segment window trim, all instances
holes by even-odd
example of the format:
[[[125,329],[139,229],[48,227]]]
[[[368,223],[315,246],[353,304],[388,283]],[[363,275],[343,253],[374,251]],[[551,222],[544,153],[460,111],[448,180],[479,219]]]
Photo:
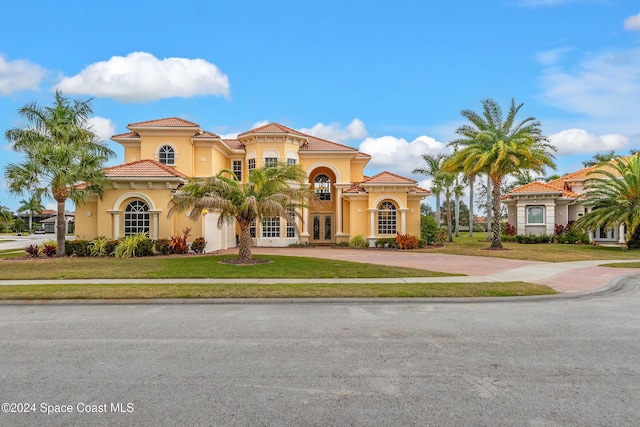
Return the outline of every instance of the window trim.
[[[177,157],[177,150],[170,144],[164,144],[160,146],[159,146],[158,150],[157,155],[158,162],[168,166],[175,166]],[[163,151],[163,149],[166,149],[170,150],[172,155],[170,159],[169,158],[166,154],[167,150]],[[164,153],[167,158],[167,162],[163,162],[162,159]],[[171,160],[171,162],[168,161]]]
[[[242,178],[243,166],[242,160],[234,159],[232,159],[232,165],[231,163],[232,169],[232,173],[234,173],[239,181],[242,182]],[[239,165],[239,170],[236,170],[236,165]]]
[[[526,207],[526,224],[529,225],[546,225],[545,217],[546,213],[546,211],[545,206],[539,205],[532,205]],[[531,216],[530,211],[533,209],[540,209],[541,211],[541,222],[531,222],[530,220]]]
[[[281,238],[280,234],[281,224],[280,217],[263,217],[261,222],[262,226],[262,238]]]
[[[124,237],[135,235],[143,232],[150,236],[151,228],[151,217],[148,204],[142,200],[136,199],[128,202],[123,211],[123,235]],[[134,204],[139,207],[142,206],[143,210],[129,210]],[[143,225],[139,225],[141,221]],[[135,218],[130,216],[135,215]]]

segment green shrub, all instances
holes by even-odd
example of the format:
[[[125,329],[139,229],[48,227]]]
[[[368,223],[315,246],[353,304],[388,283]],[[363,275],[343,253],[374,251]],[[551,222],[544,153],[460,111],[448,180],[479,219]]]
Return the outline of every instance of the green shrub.
[[[340,247],[349,247],[349,242],[345,241],[340,241],[342,242],[338,242],[333,246]],[[297,246],[291,245],[289,246],[291,247],[295,247]]]
[[[192,252],[199,253],[203,253],[206,245],[206,240],[202,237],[198,237],[192,242],[190,247]]]
[[[517,235],[515,238],[518,243],[527,244],[534,244],[551,243],[555,240],[553,235],[542,234],[540,235]]]
[[[352,237],[349,243],[349,247],[354,248],[364,248],[369,247],[369,244],[367,240],[360,235],[357,235]]]
[[[398,247],[397,242],[395,237],[391,237],[393,238],[381,238],[377,239],[375,243],[375,247],[380,248],[396,248]]]
[[[167,255],[171,253],[170,246],[171,241],[170,239],[162,238],[164,239],[159,239],[155,241],[155,252],[161,255]]]
[[[153,255],[153,241],[147,237],[146,233],[141,233],[126,237],[120,241],[114,252],[115,257],[126,258],[146,256]]]
[[[65,242],[65,254],[68,256],[87,257],[91,255],[90,246],[90,242],[86,240],[74,240]]]
[[[640,248],[640,225],[638,225],[632,234],[628,242],[627,243],[627,247],[633,249],[635,249]]]
[[[429,215],[421,217],[421,221],[420,232],[421,233],[420,238],[425,241],[427,245],[432,245],[436,244],[437,240],[437,235],[440,228],[435,218]]]
[[[103,236],[99,236],[90,243],[90,255],[93,257],[97,257],[108,256],[110,252],[107,252],[107,248],[108,242],[107,238]]]

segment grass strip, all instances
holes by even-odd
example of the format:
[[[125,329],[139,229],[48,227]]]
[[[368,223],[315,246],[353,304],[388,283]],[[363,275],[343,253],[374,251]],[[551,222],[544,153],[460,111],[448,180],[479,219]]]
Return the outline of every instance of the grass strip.
[[[522,282],[487,282],[485,283],[439,283],[377,284],[163,284],[55,285],[21,285],[0,287],[0,299],[7,300],[58,299],[147,299],[170,298],[374,298],[485,297],[525,296],[556,294],[550,287]]]
[[[626,262],[624,263],[615,263],[601,264],[601,266],[617,268],[640,268],[640,262]]]
[[[11,280],[49,279],[128,278],[280,278],[310,279],[317,278],[383,278],[406,277],[439,277],[454,276],[453,274],[417,269],[304,257],[297,257],[266,255],[257,255],[256,257],[272,260],[272,263],[243,266],[218,263],[223,258],[233,258],[233,256],[206,255],[204,256],[150,257],[125,259],[113,258],[67,258],[4,260],[0,265],[2,279]]]

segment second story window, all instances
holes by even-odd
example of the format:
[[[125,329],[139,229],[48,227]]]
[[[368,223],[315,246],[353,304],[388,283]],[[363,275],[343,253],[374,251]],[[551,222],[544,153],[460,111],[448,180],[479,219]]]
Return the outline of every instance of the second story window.
[[[252,158],[248,159],[248,168],[249,172],[255,169],[256,167],[256,160],[255,158]]]
[[[331,179],[326,175],[322,174],[317,176],[314,180],[314,191],[317,196],[319,200],[327,201],[331,200]]]
[[[277,165],[278,159],[277,157],[265,157],[264,160],[265,167],[273,167]]]
[[[175,151],[173,147],[166,145],[159,148],[158,157],[159,162],[168,165],[175,165]]]
[[[242,181],[242,161],[238,160],[233,160],[232,163],[232,169],[233,173],[237,176],[238,181]]]

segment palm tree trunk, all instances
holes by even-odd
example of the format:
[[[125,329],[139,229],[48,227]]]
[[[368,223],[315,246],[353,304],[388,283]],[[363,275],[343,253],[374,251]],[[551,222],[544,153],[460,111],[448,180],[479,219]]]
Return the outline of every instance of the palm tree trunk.
[[[32,225],[33,211],[30,211],[29,214],[29,233],[32,233],[33,231]]]
[[[441,218],[440,199],[440,193],[436,193],[435,195],[436,199],[436,219],[438,228],[440,228],[441,224]]]
[[[448,194],[446,197],[447,218],[447,224],[448,240],[449,242],[453,242],[452,230],[451,217],[451,208],[450,197]]]
[[[455,237],[459,237],[459,233],[460,225],[459,226],[460,220],[460,197],[457,193],[455,196]]]
[[[487,174],[487,201],[486,205],[487,217],[487,240],[490,241],[492,240],[491,236],[492,232],[492,193],[492,183],[491,179]]]
[[[474,188],[475,176],[470,174],[469,179],[469,188],[470,186],[469,195],[469,237],[473,237],[473,217],[474,195]]]
[[[252,258],[252,253],[251,249],[252,243],[252,239],[250,233],[250,224],[240,224],[240,228],[239,249],[239,259],[243,262],[249,262]]]
[[[492,179],[492,205],[493,209],[492,224],[492,230],[491,249],[502,249],[503,247],[501,240],[500,213],[500,205],[501,179]]]
[[[64,257],[65,255],[65,205],[65,200],[57,201],[57,212],[56,231],[57,245],[57,249],[56,253],[57,257]]]

